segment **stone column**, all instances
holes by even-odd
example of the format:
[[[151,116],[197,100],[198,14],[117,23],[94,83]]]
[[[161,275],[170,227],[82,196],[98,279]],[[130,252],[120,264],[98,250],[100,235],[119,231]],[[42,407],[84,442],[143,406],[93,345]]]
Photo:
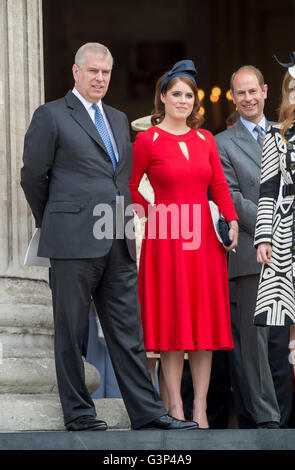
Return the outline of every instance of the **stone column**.
[[[48,284],[48,268],[24,267],[25,253],[34,229],[33,219],[20,186],[20,169],[22,165],[22,159],[24,135],[34,110],[44,101],[43,79],[42,0],[0,0],[0,95],[0,431],[43,430],[63,429],[63,423],[60,403],[57,391],[53,350],[53,322],[50,290]],[[87,383],[92,394],[99,384],[99,375],[96,369],[89,364],[86,368]]]

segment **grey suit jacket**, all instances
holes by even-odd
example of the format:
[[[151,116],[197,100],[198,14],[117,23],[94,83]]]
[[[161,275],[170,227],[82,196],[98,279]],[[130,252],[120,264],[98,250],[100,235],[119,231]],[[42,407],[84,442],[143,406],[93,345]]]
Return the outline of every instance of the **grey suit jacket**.
[[[118,191],[124,199],[122,226],[132,221],[132,213],[125,215],[125,206],[131,206],[131,199],[129,191],[129,181],[132,170],[132,145],[130,140],[129,125],[126,115],[110,106],[104,105],[104,110],[112,129],[119,153],[119,160],[115,174],[110,159],[98,132],[84,106],[70,90],[64,98],[40,106],[35,112],[25,138],[23,161],[24,165],[21,171],[21,184],[36,221],[36,227],[42,227],[38,256],[54,258],[91,258],[104,256],[111,247],[113,238],[118,231],[115,216],[118,209],[115,198]],[[98,240],[94,235],[95,223],[99,221],[99,217],[94,208],[99,204],[106,204],[108,209],[107,217],[112,219],[112,233]],[[135,240],[126,240],[131,257],[136,260]],[[106,218],[106,214],[101,211],[100,219]]]
[[[237,124],[232,128],[215,135],[216,142],[225,174],[239,219],[239,239],[236,253],[230,252],[229,258],[228,269],[230,279],[237,277],[254,274],[259,274],[261,271],[261,266],[256,260],[256,250],[253,245],[260,185],[261,161],[262,152],[260,146],[239,119]],[[272,123],[267,122],[267,127]]]

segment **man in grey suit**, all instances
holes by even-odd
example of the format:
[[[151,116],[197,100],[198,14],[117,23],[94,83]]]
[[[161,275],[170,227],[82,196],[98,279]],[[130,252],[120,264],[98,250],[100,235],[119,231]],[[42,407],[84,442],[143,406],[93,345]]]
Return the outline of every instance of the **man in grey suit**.
[[[110,51],[103,45],[96,43],[86,43],[77,52],[73,69],[75,87],[62,98],[39,107],[35,112],[25,138],[21,183],[41,234],[38,255],[51,258],[51,279],[55,332],[55,355],[58,384],[65,425],[68,430],[105,430],[108,424],[96,418],[95,406],[86,387],[82,355],[83,341],[88,329],[91,298],[96,306],[118,382],[133,428],[186,429],[198,429],[197,423],[177,420],[168,415],[160,398],[153,386],[147,368],[146,353],[143,345],[139,305],[137,294],[137,276],[135,240],[127,236],[125,228],[132,224],[132,209],[129,191],[129,180],[132,168],[132,145],[130,141],[128,120],[125,114],[102,103],[110,82],[113,61]]]
[[[288,352],[289,336],[286,328],[258,327],[254,326],[253,322],[259,276],[261,268],[256,259],[256,250],[253,245],[260,181],[260,170],[263,140],[269,124],[263,113],[265,100],[267,96],[267,86],[260,71],[252,66],[242,66],[231,76],[231,94],[241,118],[234,127],[220,133],[215,136],[222,163],[239,219],[240,232],[239,237],[239,243],[236,253],[229,253],[229,278],[235,280],[237,292],[237,304],[242,360],[248,383],[253,409],[253,419],[258,428],[276,428],[287,425],[290,410],[292,393],[292,368],[288,360]]]

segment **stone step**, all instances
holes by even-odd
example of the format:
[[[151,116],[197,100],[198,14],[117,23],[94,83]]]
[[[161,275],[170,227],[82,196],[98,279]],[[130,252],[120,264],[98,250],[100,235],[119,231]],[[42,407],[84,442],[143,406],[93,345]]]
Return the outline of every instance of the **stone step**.
[[[251,450],[295,450],[295,429],[248,429],[246,430],[211,430],[171,431],[149,430],[140,431],[120,430],[115,430],[91,432],[40,432],[0,433],[0,450],[26,450],[39,451],[50,450],[70,450],[72,454],[76,451],[114,451],[143,450],[155,455],[158,451],[167,450],[173,453],[178,450],[184,450],[183,455],[188,454],[193,451],[232,450],[246,451]],[[238,467],[241,463],[240,455],[236,455]],[[257,462],[256,457],[252,453],[252,466],[253,461]],[[82,453],[81,458],[87,458],[87,453]],[[269,454],[263,453],[263,459]],[[218,459],[224,454],[218,454]],[[199,459],[203,455],[197,454]]]
[[[62,411],[58,394],[45,394],[0,394],[0,414],[1,432],[42,431],[65,431],[62,415]],[[96,409],[98,418],[104,420],[108,423],[109,429],[122,429],[126,430],[130,429],[130,422],[122,399],[115,399],[107,398],[105,399],[94,399]]]

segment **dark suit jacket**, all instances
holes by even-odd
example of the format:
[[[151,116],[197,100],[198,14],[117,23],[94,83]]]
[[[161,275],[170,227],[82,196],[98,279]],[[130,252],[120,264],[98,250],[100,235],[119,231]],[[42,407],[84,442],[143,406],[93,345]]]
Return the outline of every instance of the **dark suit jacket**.
[[[131,198],[129,191],[129,181],[132,169],[132,145],[130,140],[129,125],[125,114],[107,105],[103,105],[107,117],[112,129],[119,153],[119,161],[115,172],[100,136],[86,109],[77,97],[70,90],[64,98],[40,106],[35,112],[25,138],[23,161],[24,165],[21,171],[21,184],[36,221],[36,227],[42,227],[38,256],[54,258],[91,258],[104,256],[111,247],[113,237],[117,232],[115,214],[118,207],[115,196],[119,192],[124,199],[124,206],[122,210],[124,214],[124,227],[128,221],[132,224]],[[101,239],[94,238],[94,224],[100,219],[93,209],[99,204],[106,204],[106,212],[99,215],[105,220],[107,215],[108,228],[112,229],[108,236]],[[136,260],[135,240],[125,239],[132,259]],[[125,206],[129,206],[129,215],[125,215]]]
[[[232,197],[239,219],[239,239],[236,253],[230,252],[229,257],[228,270],[230,279],[246,275],[259,274],[261,270],[261,266],[256,259],[256,250],[253,245],[259,195],[262,151],[259,145],[240,120],[239,120],[235,126],[216,135],[215,138],[226,178],[229,186]],[[272,123],[266,122],[267,127]]]

